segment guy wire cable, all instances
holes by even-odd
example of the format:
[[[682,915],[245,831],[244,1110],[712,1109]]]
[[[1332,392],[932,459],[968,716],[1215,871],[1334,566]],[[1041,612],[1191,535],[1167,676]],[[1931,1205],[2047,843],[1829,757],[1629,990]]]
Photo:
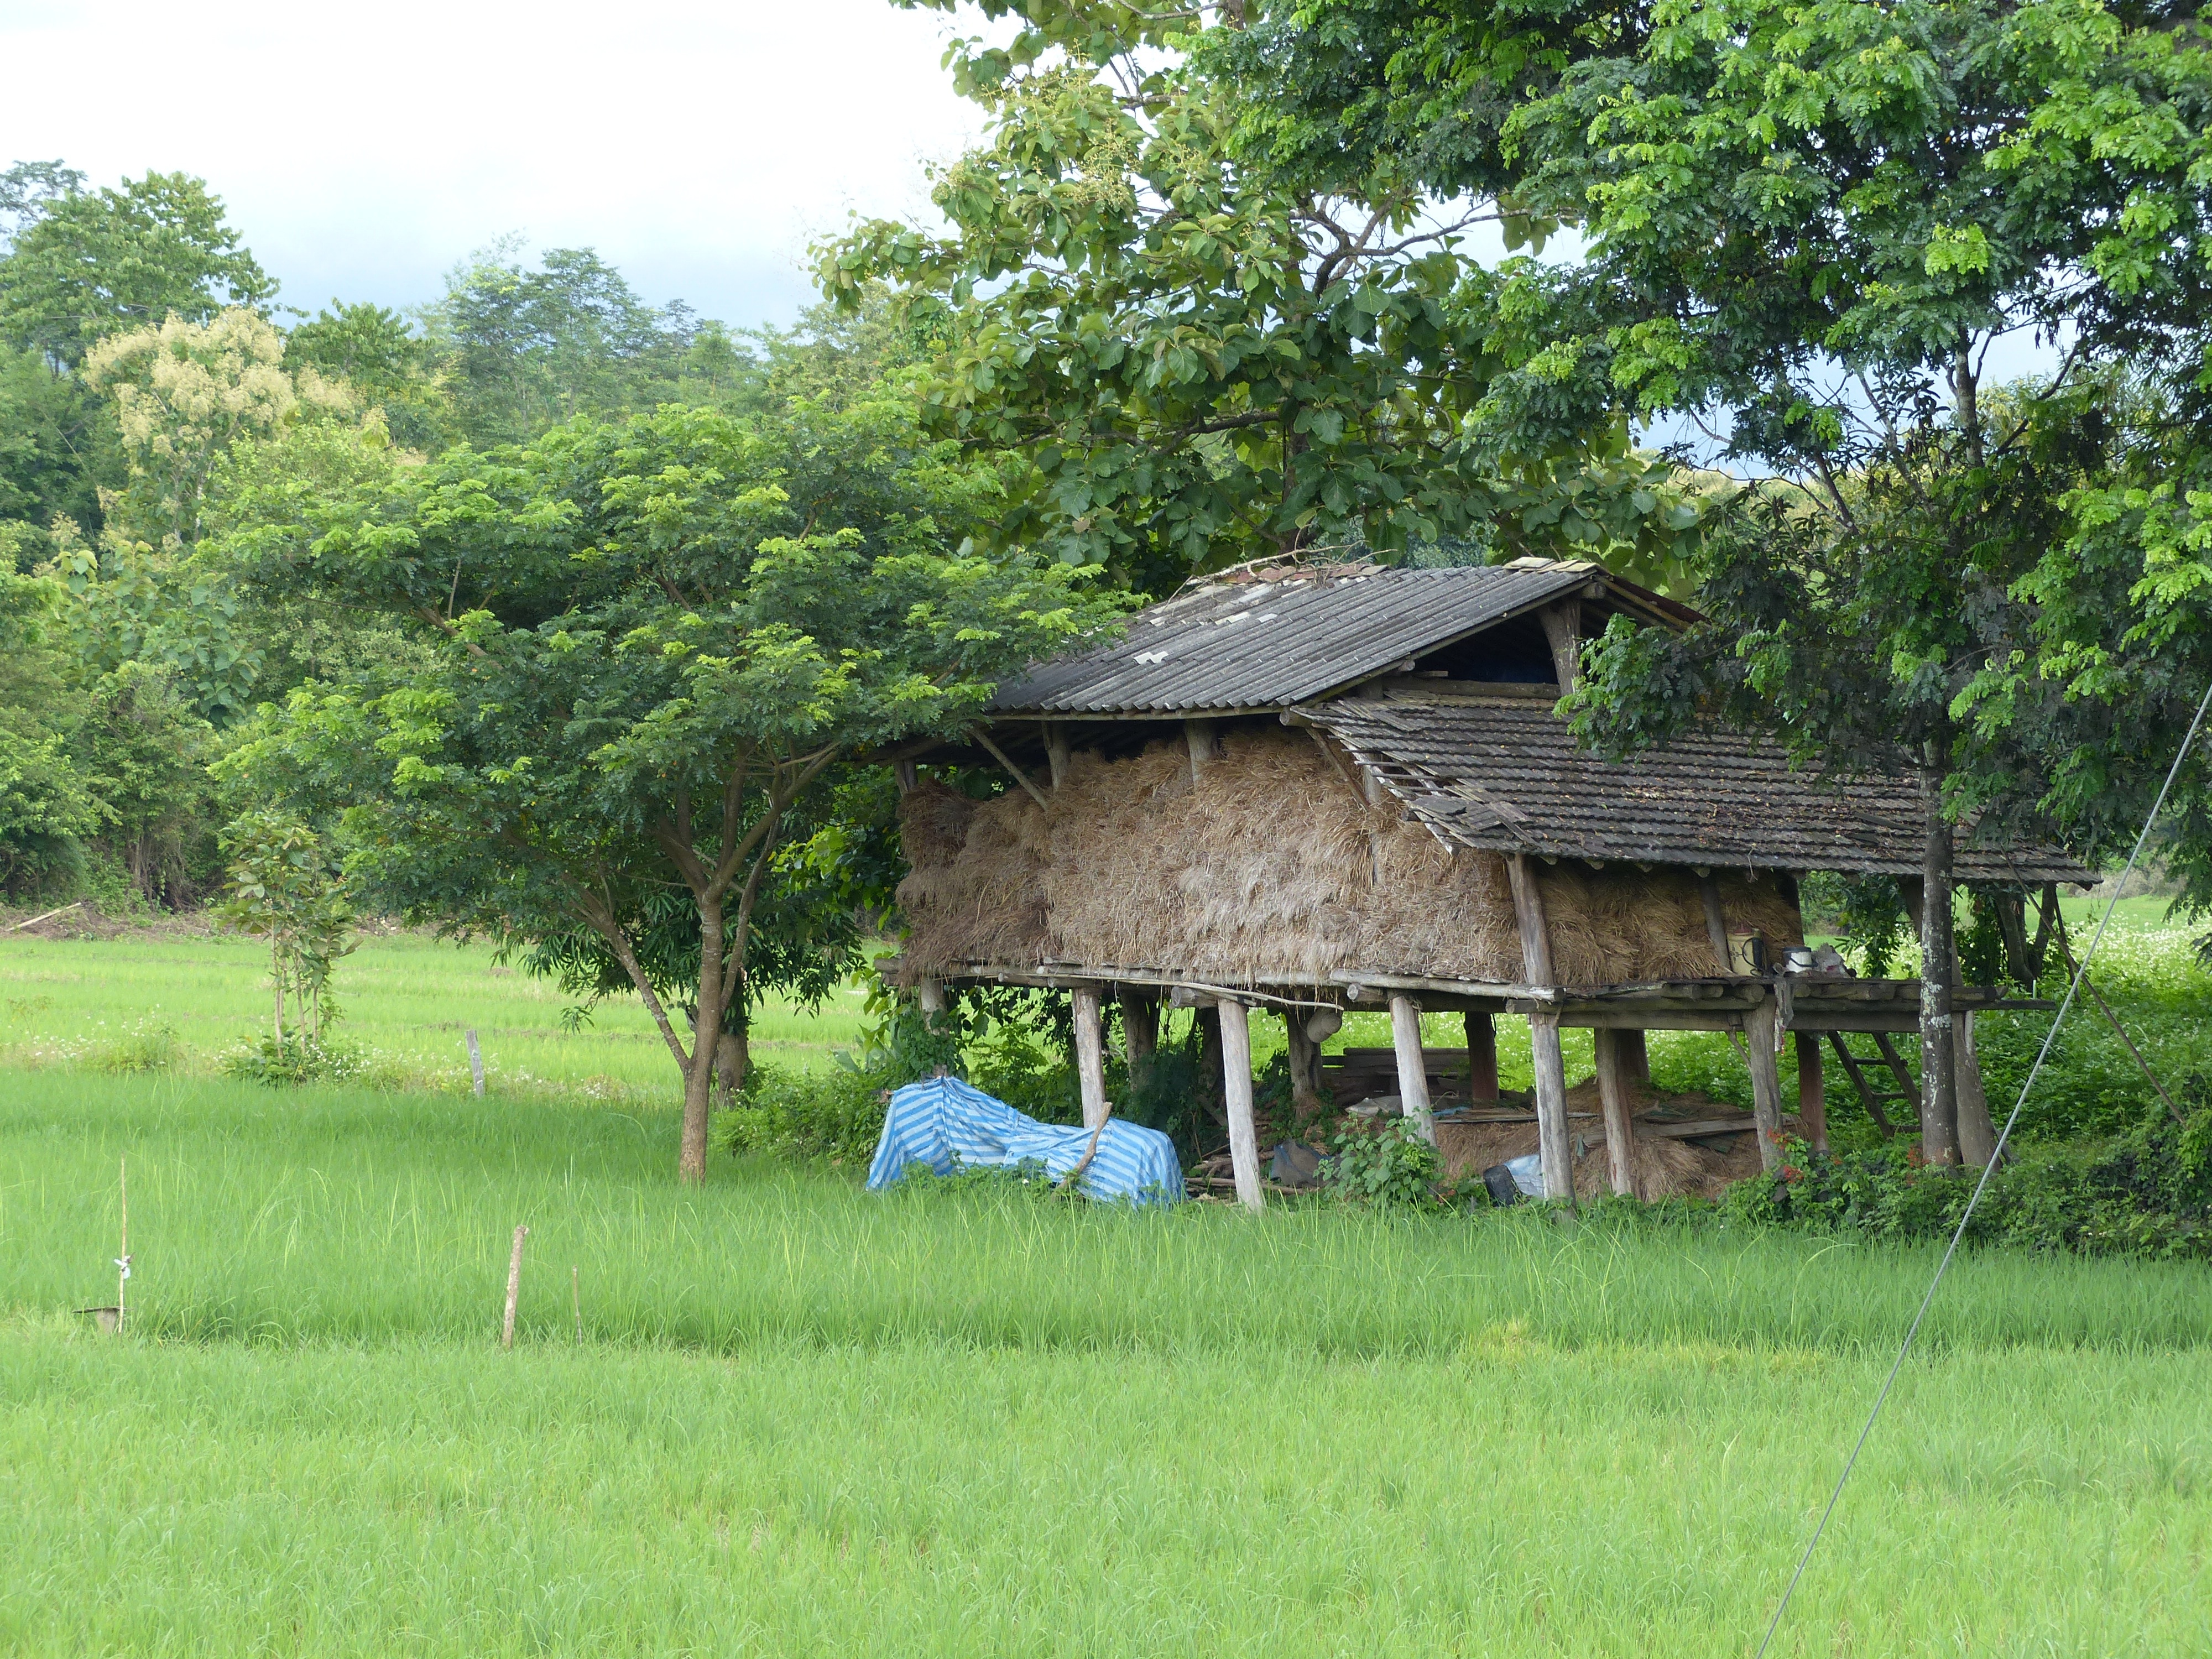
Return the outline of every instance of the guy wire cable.
[[[1795,1591],[1838,1504],[1952,1261],[1990,1176],[2001,1164],[2010,1135],[2062,1025],[2072,1006],[2130,875],[2133,872],[2212,701],[2212,684],[2209,684],[2097,927],[2075,967],[2064,997],[1958,1224],[1831,1495],[1776,1608],[1757,1653],[1757,1659],[1765,1659]]]

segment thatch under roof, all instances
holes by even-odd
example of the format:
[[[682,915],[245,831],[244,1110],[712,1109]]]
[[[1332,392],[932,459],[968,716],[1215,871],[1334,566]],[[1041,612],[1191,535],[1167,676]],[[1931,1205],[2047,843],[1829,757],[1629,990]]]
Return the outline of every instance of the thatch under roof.
[[[906,795],[902,820],[911,872],[898,894],[911,933],[901,958],[907,978],[1084,967],[1241,987],[1326,985],[1333,974],[1364,972],[1510,985],[1526,974],[1504,860],[1493,853],[1452,848],[1393,802],[1369,806],[1345,773],[1304,732],[1264,727],[1231,732],[1194,782],[1186,749],[1163,742],[1120,762],[1079,750],[1047,808],[1020,790],[978,804],[927,781]],[[1537,866],[1559,981],[1588,988],[1717,972],[1696,877],[1685,869]],[[1796,903],[1774,879],[1723,877],[1729,925],[1785,945],[1803,939]]]

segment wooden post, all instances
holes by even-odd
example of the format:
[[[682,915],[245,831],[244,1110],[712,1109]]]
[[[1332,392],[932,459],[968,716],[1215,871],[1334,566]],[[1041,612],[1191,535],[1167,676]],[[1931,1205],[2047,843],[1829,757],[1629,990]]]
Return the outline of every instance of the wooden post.
[[[1567,1122],[1566,1091],[1558,1018],[1553,1015],[1533,1014],[1529,1017],[1535,1103],[1546,1198],[1552,1200],[1572,1199],[1571,1152]],[[1506,855],[1524,961],[1524,976],[1530,985],[1549,987],[1556,983],[1553,956],[1536,874],[1524,854]]]
[[[1798,1111],[1807,1139],[1816,1152],[1826,1152],[1829,1149],[1828,1133],[1826,1119],[1822,1048],[1819,1033],[1801,1030],[1793,1033],[1798,1066]]]
[[[1781,1164],[1781,1091],[1777,1057],[1780,1029],[1778,1003],[1769,997],[1745,1016],[1745,1036],[1754,1101],[1754,1116],[1763,1170],[1771,1172]]]
[[[1196,783],[1206,763],[1215,757],[1219,750],[1215,720],[1193,718],[1185,720],[1184,726],[1193,782]]]
[[[1646,1033],[1643,1030],[1622,1029],[1618,1033],[1623,1074],[1636,1089],[1650,1092],[1651,1085]]]
[[[1064,781],[1070,763],[1070,746],[1065,725],[1060,722],[1045,722],[1044,733],[1052,786],[1056,792]]]
[[[899,793],[903,795],[912,792],[918,785],[917,763],[910,758],[894,762],[894,775]]]
[[[1389,997],[1402,1113],[1422,1139],[1433,1145],[1437,1138],[1427,1086],[1419,1008],[1410,997],[1397,992]]]
[[[1608,1169],[1613,1192],[1620,1195],[1634,1196],[1632,1083],[1627,1073],[1625,1032],[1600,1028],[1593,1031],[1596,1072],[1607,1139]]]
[[[520,1281],[524,1254],[524,1242],[530,1230],[526,1225],[518,1225],[514,1231],[509,1275],[507,1289],[501,1346],[503,1350],[511,1350],[514,1340]]]
[[[1579,599],[1568,599],[1545,607],[1540,614],[1554,661],[1555,675],[1562,696],[1575,690],[1578,672],[1581,607]]]
[[[1494,1018],[1490,1012],[1469,1010],[1463,1018],[1470,1061],[1469,1100],[1474,1104],[1495,1104],[1499,1097]]]
[[[933,1016],[945,1012],[947,1006],[945,990],[941,981],[926,977],[916,981],[915,992],[917,1008],[927,1016]]]
[[[1321,1042],[1311,1035],[1304,1012],[1293,1006],[1283,1009],[1293,1109],[1304,1118],[1320,1115],[1333,1106],[1333,1098],[1322,1080]]]
[[[1243,1003],[1223,998],[1217,1004],[1224,1071],[1224,1095],[1229,1126],[1233,1175],[1239,1201],[1255,1212],[1264,1208],[1255,1122],[1249,1010]]]
[[[131,1274],[131,1255],[128,1243],[127,1186],[127,1155],[118,1155],[118,1188],[120,1221],[119,1254],[115,1265],[118,1272],[118,1288],[116,1314],[116,1329],[118,1334],[124,1332],[126,1316],[127,1285]]]
[[[482,1098],[485,1092],[485,1076],[483,1062],[477,1032],[471,1028],[465,1032],[465,1042],[476,1097]],[[696,1041],[696,1033],[695,1028],[695,1045]]]
[[[1119,994],[1128,1073],[1132,1090],[1143,1090],[1151,1081],[1158,1040],[1159,1001],[1157,996],[1124,987]]]
[[[1079,987],[1073,992],[1074,1040],[1084,1125],[1092,1128],[1104,1122],[1108,1109],[1104,1090],[1103,1035],[1100,993],[1095,987]]]
[[[1717,962],[1717,974],[1729,976],[1735,970],[1730,957],[1725,919],[1716,879],[1708,873],[1698,877],[1700,894],[1710,940]]]

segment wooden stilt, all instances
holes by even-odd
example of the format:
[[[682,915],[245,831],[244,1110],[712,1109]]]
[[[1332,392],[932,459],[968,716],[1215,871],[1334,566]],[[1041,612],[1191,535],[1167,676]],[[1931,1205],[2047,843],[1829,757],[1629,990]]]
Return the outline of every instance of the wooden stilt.
[[[1044,734],[1052,787],[1056,791],[1063,783],[1070,762],[1070,746],[1066,726],[1062,722],[1044,722]]]
[[[1826,1121],[1822,1048],[1818,1033],[1799,1031],[1793,1033],[1798,1065],[1798,1109],[1807,1140],[1816,1152],[1828,1151],[1828,1132]]]
[[[1469,1098],[1474,1104],[1495,1104],[1499,1097],[1494,1016],[1486,1012],[1468,1011],[1463,1017],[1470,1061]]]
[[[1233,1174],[1239,1201],[1255,1212],[1264,1208],[1255,1122],[1249,1010],[1243,1003],[1225,999],[1217,1003],[1224,1070],[1224,1096],[1228,1120]]]
[[[1132,1089],[1142,1090],[1150,1084],[1157,1048],[1158,1031],[1159,1003],[1158,997],[1124,988],[1119,994],[1129,1078]]]
[[[1540,1156],[1547,1200],[1572,1198],[1571,1150],[1567,1123],[1566,1092],[1559,1023],[1556,1016],[1534,1015],[1530,1017],[1532,1060],[1534,1064],[1535,1104],[1539,1125]]]
[[[1753,1095],[1754,1115],[1763,1169],[1771,1172],[1782,1161],[1781,1087],[1777,1060],[1779,1014],[1777,1003],[1770,998],[1745,1015],[1745,1036]]]
[[[1608,1171],[1613,1191],[1619,1195],[1635,1196],[1632,1133],[1633,1087],[1627,1068],[1627,1031],[1600,1028],[1593,1031],[1596,1073],[1607,1139]]]
[[[1104,1090],[1103,1054],[1100,993],[1093,987],[1082,987],[1073,992],[1074,1039],[1084,1125],[1093,1128],[1105,1121],[1108,1112]]]
[[[1411,998],[1402,994],[1392,994],[1389,1001],[1401,1106],[1406,1119],[1423,1139],[1433,1145],[1437,1137],[1427,1087],[1425,1061],[1423,1052],[1419,1008]]]
[[[1553,1015],[1533,1014],[1529,1017],[1540,1159],[1547,1199],[1572,1199],[1571,1152],[1567,1126],[1566,1092],[1558,1018]],[[1556,983],[1551,945],[1536,874],[1525,854],[1510,854],[1506,860],[1524,960],[1524,976],[1530,985],[1548,987]]]
[[[1215,720],[1194,718],[1185,720],[1184,726],[1192,779],[1194,785],[1206,766],[1219,751]]]
[[[923,978],[915,982],[916,1006],[924,1015],[933,1016],[945,1012],[948,1005],[942,982],[931,978]]]
[[[1293,1109],[1304,1118],[1323,1113],[1333,1103],[1322,1075],[1321,1043],[1310,1034],[1304,1009],[1288,1007],[1283,1010]]]
[[[1650,1088],[1650,1074],[1646,1035],[1643,1030],[1624,1028],[1619,1032],[1622,1073],[1634,1088],[1649,1093]]]

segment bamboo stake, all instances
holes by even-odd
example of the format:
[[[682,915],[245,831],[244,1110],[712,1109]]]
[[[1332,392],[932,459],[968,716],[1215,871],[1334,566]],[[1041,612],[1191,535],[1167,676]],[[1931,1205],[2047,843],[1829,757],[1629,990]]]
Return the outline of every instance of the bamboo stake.
[[[120,1238],[119,1256],[115,1264],[118,1271],[118,1286],[117,1312],[117,1330],[119,1335],[123,1332],[125,1316],[125,1292],[131,1273],[131,1258],[128,1242],[127,1186],[127,1157],[118,1156],[118,1188],[120,1207]]]
[[[525,1240],[529,1231],[527,1225],[518,1225],[514,1231],[509,1276],[507,1283],[501,1346],[503,1350],[511,1350],[513,1344]]]

